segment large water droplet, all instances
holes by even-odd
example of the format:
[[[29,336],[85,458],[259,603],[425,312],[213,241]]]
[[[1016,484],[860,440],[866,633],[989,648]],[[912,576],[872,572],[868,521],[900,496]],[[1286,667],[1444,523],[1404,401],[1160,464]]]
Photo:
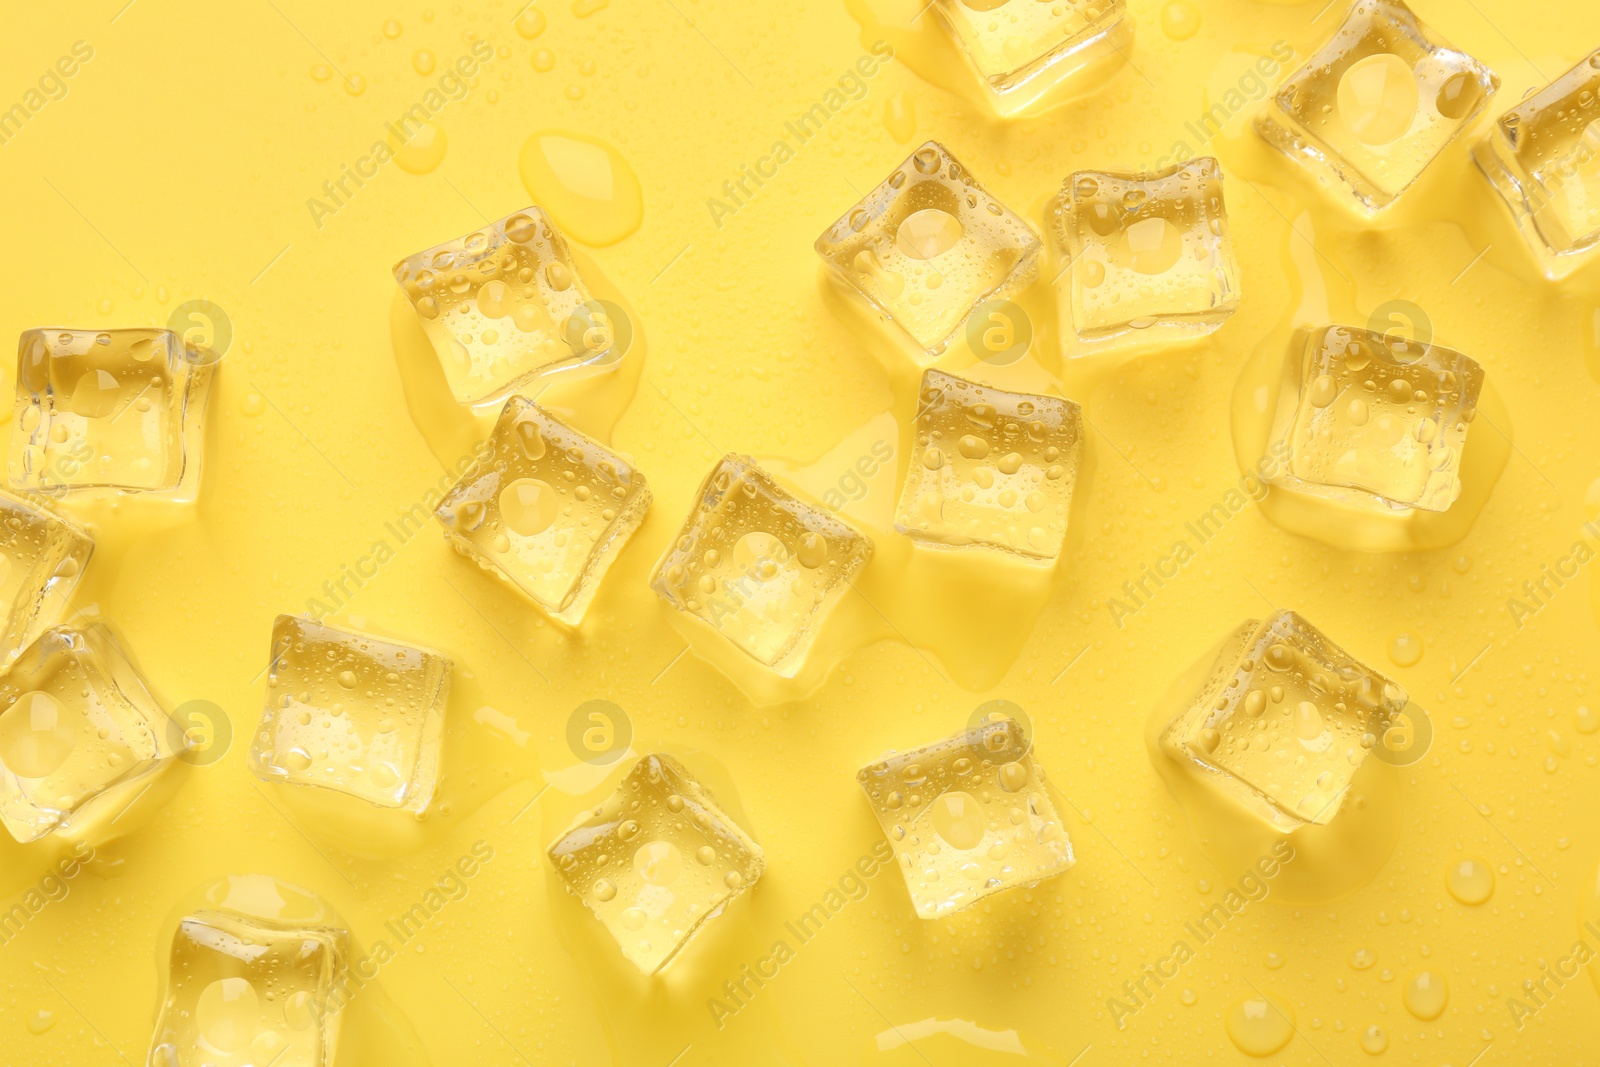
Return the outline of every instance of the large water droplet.
[[[643,214],[642,194],[639,179],[624,157],[612,145],[597,139],[562,131],[544,131],[531,136],[522,148],[518,167],[525,187],[536,203],[547,211],[567,236],[590,245],[609,245],[621,240],[639,228]]]

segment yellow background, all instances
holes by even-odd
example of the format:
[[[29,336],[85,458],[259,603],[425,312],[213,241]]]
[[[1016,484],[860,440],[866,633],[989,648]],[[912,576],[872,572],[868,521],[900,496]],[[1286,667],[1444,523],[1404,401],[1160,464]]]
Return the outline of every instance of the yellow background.
[[[1095,426],[1068,558],[1026,639],[980,692],[950,682],[946,665],[1004,603],[953,603],[921,651],[891,638],[849,655],[810,699],[761,709],[683,646],[646,579],[720,448],[809,464],[892,404],[890,374],[824,300],[811,241],[926,137],[938,137],[996,196],[1031,218],[1071,169],[1150,166],[1245,68],[1280,39],[1304,55],[1339,19],[1319,6],[1208,0],[1198,34],[1178,41],[1162,31],[1162,0],[1131,0],[1133,62],[1091,99],[1007,125],[895,63],[720,228],[704,205],[865,51],[841,1],[618,0],[581,19],[566,0],[538,0],[549,25],[530,41],[512,27],[517,4],[110,1],[9,6],[0,48],[0,104],[18,100],[78,40],[95,53],[0,151],[0,229],[8,254],[0,338],[33,326],[158,326],[186,299],[223,306],[235,331],[211,400],[202,498],[187,515],[101,517],[99,551],[77,600],[110,621],[172,704],[209,699],[227,710],[237,735],[225,759],[194,770],[138,833],[109,848],[0,953],[0,1063],[21,1065],[143,1063],[160,994],[157,964],[172,909],[197,886],[226,873],[270,873],[323,893],[368,946],[478,840],[495,856],[380,976],[435,1064],[969,1063],[983,1055],[947,1019],[1018,1034],[1041,1064],[1240,1063],[1222,1016],[1255,989],[1293,1004],[1299,1034],[1271,1063],[1362,1063],[1361,1032],[1382,1025],[1391,1062],[1600,1064],[1596,987],[1574,980],[1518,1030],[1505,1001],[1574,945],[1600,860],[1600,737],[1576,730],[1600,654],[1587,572],[1519,628],[1506,601],[1572,548],[1597,496],[1596,271],[1546,284],[1459,141],[1383,224],[1364,228],[1254,141],[1241,116],[1220,144],[1245,304],[1207,343],[1127,361],[1042,362]],[[641,178],[645,216],[636,233],[588,255],[632,305],[650,346],[637,392],[612,439],[649,477],[656,505],[603,586],[582,634],[565,635],[423,531],[361,590],[342,617],[452,652],[463,694],[452,707],[444,813],[416,849],[388,858],[352,855],[245,769],[273,616],[303,607],[440,479],[441,466],[409,415],[391,332],[394,261],[526,206],[517,155],[530,133],[553,127],[614,144]],[[1171,681],[1228,629],[1274,604],[1295,605],[1359,657],[1393,674],[1433,716],[1432,753],[1402,774],[1397,847],[1370,884],[1335,902],[1255,904],[1121,1030],[1106,1005],[1242,872],[1212,865],[1145,754],[1143,721]],[[1239,368],[1280,332],[1320,257],[1352,278],[1346,316],[1401,298],[1425,309],[1440,339],[1479,359],[1509,407],[1516,449],[1484,512],[1459,546],[1418,554],[1359,556],[1287,534],[1248,508],[1145,608],[1119,628],[1105,603],[1238,480],[1228,413]],[[944,737],[995,696],[1029,710],[1079,858],[1071,873],[937,924],[916,921],[898,873],[884,870],[720,1030],[705,1003],[882,839],[853,775],[879,753]],[[572,708],[599,697],[626,709],[641,740],[721,765],[768,857],[767,875],[657,983],[642,982],[550,873],[541,852],[582,802],[542,778],[573,763],[564,732]],[[1493,114],[1600,46],[1600,10],[1576,0],[1418,0],[1420,15],[1503,77]],[[436,171],[416,176],[390,164],[318,228],[306,204],[470,48],[473,33],[498,49],[468,97],[441,114],[449,149]],[[1447,976],[1452,998],[1442,1019],[1422,1024],[1401,1007],[1401,986],[1423,966]],[[1470,909],[1446,894],[1445,867],[1468,855],[1496,869],[1493,899]],[[53,846],[0,846],[0,891],[12,896],[37,880]],[[916,140],[898,142],[882,120],[893,93],[913,101]],[[1399,630],[1421,637],[1422,660],[1400,668],[1385,653]],[[366,80],[360,95],[311,73],[321,63]],[[431,49],[442,68],[426,79],[412,65],[416,49]],[[899,1026],[915,1045],[877,1051]]]

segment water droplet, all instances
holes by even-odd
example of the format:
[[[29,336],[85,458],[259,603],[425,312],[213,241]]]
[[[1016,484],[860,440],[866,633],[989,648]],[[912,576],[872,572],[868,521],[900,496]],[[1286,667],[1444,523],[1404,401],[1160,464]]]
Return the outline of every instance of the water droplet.
[[[530,40],[539,36],[546,28],[547,20],[542,10],[535,6],[530,5],[517,16],[514,23],[516,31],[524,38]]]
[[[413,67],[419,75],[425,76],[431,74],[436,66],[436,59],[434,53],[427,49],[417,49],[412,58]]]
[[[1172,0],[1162,9],[1161,22],[1163,31],[1171,40],[1185,40],[1193,36],[1201,26],[1201,14],[1198,8],[1187,0]]]
[[[883,124],[892,137],[899,143],[908,143],[914,138],[917,129],[915,106],[912,98],[906,91],[896,91],[886,100],[883,115]]]
[[[1469,858],[1454,862],[1447,871],[1446,882],[1448,891],[1456,900],[1469,905],[1479,905],[1488,900],[1494,891],[1494,875],[1488,865],[1480,860]]]
[[[433,121],[425,121],[415,130],[404,144],[393,146],[395,161],[400,168],[411,174],[424,174],[433,171],[444,158],[447,146],[447,138],[444,130]]]
[[[1417,80],[1410,65],[1398,55],[1380,52],[1365,57],[1350,66],[1341,77],[1336,94],[1337,111],[1340,118],[1356,139],[1367,145],[1381,146],[1395,141],[1411,129],[1418,110]]]
[[[591,245],[610,245],[633,233],[643,220],[643,203],[639,179],[624,157],[605,141],[573,133],[553,130],[536,133],[523,145],[518,166],[524,186],[535,201],[548,212],[567,236]]]
[[[512,482],[501,491],[498,500],[501,519],[505,526],[521,536],[530,537],[540,534],[554,522],[559,509],[558,492],[547,483],[538,479],[521,478]]]
[[[1293,1011],[1289,1004],[1274,995],[1253,995],[1233,1002],[1225,1016],[1225,1027],[1230,1038],[1239,1050],[1251,1056],[1263,1057],[1269,1056],[1286,1046],[1294,1034],[1294,1020]]]
[[[1387,1033],[1381,1026],[1373,1025],[1368,1027],[1363,1031],[1359,1040],[1362,1049],[1369,1054],[1376,1055],[1383,1053],[1388,1047],[1389,1041]]]
[[[985,838],[986,820],[981,804],[968,793],[957,791],[942,793],[933,801],[930,811],[930,820],[939,837],[956,849],[967,850],[975,848]]]
[[[1388,646],[1388,655],[1395,664],[1402,667],[1414,666],[1423,656],[1423,645],[1419,636],[1409,631],[1397,631],[1390,639]]]
[[[1403,992],[1403,1000],[1408,1011],[1417,1018],[1424,1021],[1431,1021],[1438,1018],[1447,1006],[1449,994],[1447,982],[1441,974],[1431,971],[1423,971],[1411,977]]]

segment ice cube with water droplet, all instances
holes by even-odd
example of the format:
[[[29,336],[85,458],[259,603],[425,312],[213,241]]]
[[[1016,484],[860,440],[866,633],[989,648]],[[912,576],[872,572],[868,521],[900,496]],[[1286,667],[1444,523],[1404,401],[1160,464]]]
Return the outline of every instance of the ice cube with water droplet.
[[[93,553],[94,542],[88,533],[41,502],[27,500],[0,491],[0,602],[6,609],[3,635],[0,635],[0,668],[12,662],[22,649],[65,615],[70,597]]]
[[[1061,397],[1003,391],[930,369],[923,374],[916,418],[916,446],[896,512],[896,530],[914,539],[939,547],[986,546],[1033,559],[1052,560],[1059,554],[1065,535],[1082,448],[1081,412],[1078,404]]]
[[[248,758],[252,771],[262,780],[335,790],[381,807],[423,813],[434,797],[452,662],[437,652],[295,616],[280,615],[274,625],[265,706]]]
[[[412,305],[441,362],[450,389],[460,404],[480,405],[533,389],[557,378],[575,378],[614,369],[622,353],[610,315],[591,295],[573,260],[566,241],[540,207],[529,207],[456,239],[407,257],[393,267],[395,279]]]
[[[1268,451],[1274,460],[1266,469],[1265,481],[1295,492],[1369,510],[1390,512],[1412,510],[1447,511],[1461,494],[1461,460],[1485,375],[1479,363],[1448,348],[1352,327],[1330,326],[1296,333],[1287,356]]]
[[[1556,80],[1502,115],[1472,157],[1507,203],[1522,234],[1550,279],[1561,279],[1577,268],[1600,243],[1600,51],[1596,51]]]
[[[1031,738],[1023,724],[1011,718],[992,718],[936,743],[905,752],[892,752],[859,771],[857,777],[897,859],[919,918],[932,919],[960,910],[989,895],[1014,886],[1029,885],[1068,870],[1075,862],[1072,846],[1046,784],[1044,770],[1032,759]]]
[[[1084,340],[1103,340],[1129,334],[1141,340],[1177,340],[1213,332],[1240,306],[1239,274],[1229,233],[1221,169],[1214,158],[1204,157],[1157,172],[1130,175],[1082,170],[1069,176],[1048,212],[1055,252],[1068,263],[1056,282],[1071,320],[1063,323]]]
[[[1343,806],[1354,778],[1374,746],[1407,705],[1405,689],[1361,663],[1292,610],[1279,610],[1263,621],[1247,620],[1219,645],[1211,670],[1190,703],[1159,735],[1164,754],[1254,816],[1285,833],[1307,824],[1329,824]]]
[[[22,332],[19,347],[16,408],[7,467],[12,488],[57,493],[102,487],[131,492],[155,492],[190,500],[198,490],[203,450],[203,423],[217,355],[187,344],[175,332],[163,329],[78,330],[32,329]]]
[[[1037,0],[935,0],[937,10],[978,78],[1006,114],[1010,98],[1036,99],[1086,65],[1118,52],[1126,37],[1124,0],[1072,0],[1068,2],[1041,2]]]
[[[1255,122],[1257,132],[1359,210],[1375,212],[1389,205],[1409,187],[1452,140],[1474,120],[1501,84],[1498,76],[1473,57],[1453,47],[1398,0],[1358,0],[1330,39],[1280,84]]]
[[[520,590],[556,620],[573,627],[580,623],[607,571],[643,519],[653,499],[643,474],[626,458],[567,425],[524,397],[509,398],[487,443],[478,451],[478,458],[440,502],[435,513],[456,549]]]
[[[103,625],[82,628],[56,627],[44,631],[0,677],[0,820],[15,839],[27,843],[53,832],[92,842],[114,834],[116,822],[171,764],[174,757],[172,722],[130,659]]]
[[[701,928],[756,882],[764,870],[763,850],[680,761],[664,754],[642,756],[610,797],[594,810],[582,813],[548,849],[548,855],[567,889],[590,908],[616,939],[625,957],[649,975],[666,966]]]
[[[670,605],[703,621],[759,663],[785,677],[795,677],[827,616],[873,553],[872,541],[845,523],[787,491],[748,457],[730,454],[720,461],[702,484],[690,515],[658,564],[651,585]]]
[[[350,949],[350,935],[341,927],[302,925],[229,910],[202,909],[186,916],[178,923],[168,955],[166,987],[148,1059],[149,1067],[333,1067],[337,1052]]]
[[[835,279],[850,293],[863,297],[881,321],[907,338],[921,362],[930,362],[941,354],[980,303],[1012,296],[1036,278],[1040,240],[1028,224],[990,195],[943,146],[931,140],[918,149],[882,183],[818,238],[814,246]]]

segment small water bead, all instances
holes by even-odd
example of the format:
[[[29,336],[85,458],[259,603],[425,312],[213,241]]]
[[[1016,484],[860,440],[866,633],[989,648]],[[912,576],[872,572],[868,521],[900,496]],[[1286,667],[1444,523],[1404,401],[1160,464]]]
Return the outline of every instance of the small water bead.
[[[1293,1010],[1287,1003],[1274,996],[1253,995],[1233,1002],[1225,1016],[1225,1027],[1230,1038],[1238,1049],[1250,1056],[1263,1057],[1272,1055],[1287,1045],[1294,1035]]]
[[[1494,891],[1494,875],[1489,866],[1481,860],[1468,858],[1453,863],[1446,873],[1446,885],[1450,895],[1463,904],[1478,905],[1488,900]]]
[[[391,18],[384,23],[383,28],[384,36],[390,39],[394,39],[399,37],[403,31],[401,23],[396,20]]]
[[[1600,731],[1600,711],[1593,710],[1587,706],[1579,706],[1575,711],[1575,719],[1576,729],[1582,734],[1593,734]]]
[[[1381,1026],[1373,1025],[1366,1028],[1362,1033],[1359,1042],[1363,1050],[1372,1055],[1379,1055],[1387,1050],[1389,1043],[1387,1032]]]
[[[1388,656],[1397,665],[1403,667],[1414,666],[1423,656],[1423,645],[1420,637],[1411,631],[1399,631],[1392,635],[1388,644]]]
[[[549,48],[539,48],[532,53],[530,60],[533,69],[542,73],[552,71],[555,65],[555,55]]]
[[[517,16],[514,23],[516,31],[524,38],[530,40],[537,37],[545,30],[547,23],[546,15],[537,7],[530,5]]]
[[[1162,10],[1161,21],[1163,31],[1171,40],[1185,40],[1194,36],[1199,30],[1201,23],[1201,14],[1198,8],[1187,0],[1170,0]]]
[[[1408,981],[1403,993],[1403,1000],[1408,1011],[1417,1018],[1424,1021],[1431,1021],[1443,1014],[1449,998],[1448,986],[1443,976],[1433,971],[1421,971]]]
[[[1353,951],[1349,960],[1350,966],[1357,970],[1366,970],[1374,966],[1376,959],[1375,953],[1363,946]]]
[[[358,72],[352,72],[345,80],[345,89],[351,96],[360,96],[365,90],[368,84],[365,76]]]

